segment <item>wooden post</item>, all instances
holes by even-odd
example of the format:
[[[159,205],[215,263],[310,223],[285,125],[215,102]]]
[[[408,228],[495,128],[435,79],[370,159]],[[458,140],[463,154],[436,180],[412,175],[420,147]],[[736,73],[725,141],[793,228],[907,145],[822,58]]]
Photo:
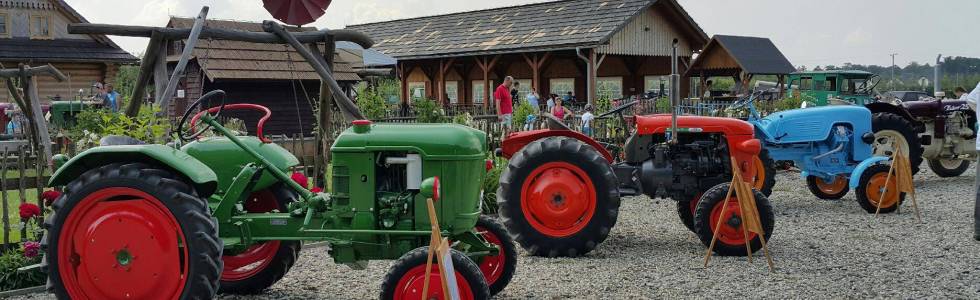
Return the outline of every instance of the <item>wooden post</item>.
[[[158,46],[157,55],[153,68],[154,90],[154,103],[158,103],[163,97],[163,93],[166,86],[169,75],[167,67],[167,45],[169,43],[165,41]],[[160,107],[161,111],[165,111],[169,108]]]
[[[142,105],[144,99],[145,89],[148,84],[152,75],[155,84],[163,83],[162,79],[156,78],[160,74],[150,71],[156,68],[157,63],[160,58],[159,52],[164,48],[160,46],[168,43],[163,38],[162,34],[154,32],[147,47],[141,62],[139,75],[128,105],[124,113],[130,117],[136,117]],[[163,85],[156,85],[156,95],[162,95]],[[159,96],[155,99],[160,100]]]
[[[597,94],[596,88],[597,82],[597,69],[598,62],[597,53],[596,49],[592,48],[590,52],[589,57],[589,73],[589,78],[587,78],[587,104],[593,105]]]
[[[477,63],[483,72],[484,90],[484,107],[485,111],[488,107],[495,107],[488,104],[492,101],[496,101],[492,97],[491,91],[493,90],[489,77],[490,73],[496,65],[501,55],[497,55],[490,59],[487,57],[477,57]]]
[[[187,39],[179,60],[170,78],[161,98],[157,101],[161,108],[165,108],[168,107],[170,101],[176,91],[180,76],[182,75],[194,50],[208,14],[209,7],[204,6],[196,19],[189,36]],[[127,114],[129,114],[131,109],[127,109]],[[136,111],[138,114],[138,107]]]
[[[326,187],[326,173],[327,165],[331,158],[329,149],[333,138],[332,113],[334,106],[333,94],[330,90],[330,85],[323,81],[321,81],[318,106],[319,110],[317,120],[319,129],[316,135],[317,140],[316,147],[315,168],[314,181],[317,186]],[[335,41],[332,37],[328,37],[323,54],[319,52],[319,46],[315,44],[310,46],[311,51],[316,55],[323,57],[327,62],[327,67],[332,74],[334,59],[334,54],[336,50],[336,45]]]
[[[42,152],[38,154],[43,154],[43,158],[42,162],[46,164],[50,159],[52,155],[50,134],[48,129],[47,122],[44,117],[41,107],[36,77],[32,75],[22,77],[22,82],[24,85],[25,104],[28,105],[31,112],[31,128],[34,132],[33,134],[36,145]],[[29,68],[25,65],[21,67],[22,72],[26,75]]]
[[[521,54],[530,67],[532,71],[532,87],[541,94],[541,87],[540,82],[541,72],[543,67],[545,63],[551,56],[551,52],[547,52],[542,56],[537,55],[539,54],[534,54],[531,58],[526,54]]]
[[[396,66],[396,71],[401,83],[400,90],[401,88],[401,99],[403,105],[410,105],[410,99],[408,83],[408,78],[412,69],[409,69],[406,62],[398,62]]]

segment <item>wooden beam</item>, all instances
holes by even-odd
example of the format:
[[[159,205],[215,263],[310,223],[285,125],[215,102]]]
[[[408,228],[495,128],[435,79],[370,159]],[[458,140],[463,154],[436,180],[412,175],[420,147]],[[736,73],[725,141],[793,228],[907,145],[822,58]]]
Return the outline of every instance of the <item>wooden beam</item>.
[[[154,89],[154,102],[159,103],[159,99],[161,99],[169,76],[167,66],[167,60],[166,62],[168,43],[164,42],[159,45],[153,68]],[[161,111],[168,108],[160,107]],[[149,53],[146,54],[147,58]]]
[[[333,134],[330,130],[333,128],[332,123],[332,115],[334,104],[333,93],[330,92],[331,86],[327,83],[321,80],[319,93],[317,119],[318,129],[315,135],[316,137],[314,164],[314,179],[316,186],[322,187],[326,186],[326,180],[325,176],[331,154],[329,150],[332,143]],[[336,43],[329,38],[325,45],[325,51],[320,53],[318,44],[314,43],[310,45],[310,49],[313,54],[323,58],[327,63],[327,68],[332,72],[333,70],[334,54],[336,50]]]
[[[193,29],[140,26],[129,26],[105,24],[77,23],[68,25],[68,32],[72,34],[92,34],[150,38],[156,31],[166,39],[171,40],[179,40],[188,39],[191,35]],[[374,41],[367,35],[353,30],[319,30],[321,31],[298,32],[294,34],[299,42],[306,44],[313,43],[326,42],[328,36],[333,36],[335,41],[346,41],[355,43],[367,50],[374,45]],[[200,33],[201,38],[216,40],[229,40],[255,43],[280,44],[284,41],[276,35],[265,32],[256,32],[211,28],[204,28]]]
[[[156,66],[160,56],[158,52],[162,49],[161,45],[165,45],[167,42],[160,33],[154,33],[151,37],[141,62],[139,74],[130,99],[130,102],[125,111],[125,114],[130,117],[135,117],[138,113],[142,105],[144,99],[145,89],[149,82],[152,76],[155,80],[155,84],[161,83],[162,79],[154,78],[161,74],[158,72],[152,72]],[[156,85],[156,101],[160,104],[160,100],[163,96],[164,86]],[[166,72],[162,72],[165,76]]]
[[[195,21],[187,40],[176,67],[175,68],[162,95],[158,102],[161,108],[166,109],[168,106],[176,91],[180,76],[183,74],[195,47],[207,17],[209,8],[204,6]],[[128,116],[136,116],[139,110],[139,105],[130,105],[126,112]],[[133,103],[140,103],[140,101],[130,101]]]

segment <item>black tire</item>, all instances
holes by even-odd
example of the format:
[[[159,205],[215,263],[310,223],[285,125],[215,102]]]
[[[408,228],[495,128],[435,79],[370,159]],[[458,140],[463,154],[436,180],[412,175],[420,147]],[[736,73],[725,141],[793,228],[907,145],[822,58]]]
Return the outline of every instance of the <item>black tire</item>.
[[[886,177],[890,169],[890,165],[878,164],[870,167],[863,172],[860,179],[859,184],[855,192],[858,203],[865,211],[871,214],[875,214],[878,210],[877,203],[880,199],[870,199],[874,197],[870,196],[869,195],[868,185],[874,176],[881,174]],[[900,192],[898,200],[894,205],[880,208],[880,213],[885,214],[895,212],[904,201],[905,194]],[[895,180],[893,174],[892,180]]]
[[[937,176],[945,178],[956,177],[960,176],[968,170],[971,163],[971,160],[960,160],[960,164],[954,168],[947,168],[943,163],[941,159],[931,159],[927,161],[929,167]]]
[[[394,263],[384,277],[381,287],[381,291],[379,299],[386,300],[391,300],[395,299],[400,280],[411,270],[417,267],[422,267],[423,271],[428,257],[429,247],[422,247],[413,250],[405,254]],[[490,299],[491,296],[489,288],[478,265],[469,258],[463,253],[453,249],[450,253],[455,271],[459,273],[470,287],[470,292],[474,295],[473,299]],[[437,280],[430,280],[429,285],[430,292],[434,289],[441,289],[441,283]],[[437,261],[431,265],[434,271],[438,272]],[[421,288],[416,292],[421,294]]]
[[[876,141],[880,138],[879,133],[883,131],[894,131],[899,133],[905,140],[909,147],[909,151],[908,155],[910,160],[913,175],[919,172],[923,159],[922,156],[924,150],[921,144],[919,137],[915,131],[912,122],[896,114],[890,113],[875,113],[872,118],[872,129],[876,136]],[[891,153],[884,153],[876,150],[875,154],[885,156],[891,156]]]
[[[710,246],[713,236],[714,227],[718,224],[711,224],[710,219],[713,209],[725,199],[729,189],[730,183],[722,183],[708,190],[702,197],[697,207],[695,214],[695,225],[696,233],[701,241],[706,246]],[[768,198],[764,194],[754,189],[756,203],[762,227],[765,233],[765,238],[768,243],[773,232],[774,224],[774,214]],[[720,238],[716,242],[713,252],[723,256],[746,256],[749,254],[746,250],[745,244],[727,243]],[[762,248],[762,243],[760,238],[757,236],[750,241],[750,245],[753,253]],[[723,226],[733,227],[726,222]],[[742,227],[738,227],[738,231]]]
[[[691,232],[695,232],[694,221],[694,209],[699,198],[695,198],[694,200],[690,201],[680,201],[676,202],[677,212],[680,219],[683,225]]]
[[[487,277],[487,281],[492,297],[504,290],[510,283],[516,270],[518,256],[516,248],[516,244],[502,223],[496,219],[485,215],[481,215],[476,225],[481,230],[485,230],[486,234],[492,234],[492,236],[499,240],[499,243],[493,243],[500,247],[501,254],[504,261],[500,268],[499,278],[492,281]],[[476,263],[481,266],[485,263],[481,260]]]
[[[849,189],[850,187],[845,183],[844,187],[840,191],[834,192],[829,192],[822,189],[818,183],[818,179],[822,182],[819,177],[813,176],[807,176],[806,180],[808,189],[812,194],[821,199],[826,200],[838,200],[842,198],[850,191]]]
[[[768,197],[772,194],[772,190],[776,183],[775,176],[776,178],[776,163],[770,156],[767,150],[762,150],[758,156],[759,161],[760,160],[763,167],[761,171],[762,173],[756,176],[762,176],[761,187],[758,183],[758,179],[754,187]]]
[[[238,294],[243,295],[260,294],[283,278],[295,263],[299,255],[301,248],[301,241],[279,241],[279,246],[274,256],[258,272],[247,277],[234,280],[227,280],[223,278],[220,284],[219,293],[224,294]],[[277,206],[277,210],[281,212],[287,212],[289,203],[296,201],[299,198],[295,192],[283,184],[279,183],[270,187],[265,190],[254,193],[248,200],[252,200],[260,197],[261,193],[270,193],[269,195],[276,198]],[[248,205],[244,206],[248,211]],[[252,212],[263,212],[261,211],[249,211]]]
[[[178,236],[188,256],[181,256],[187,267],[185,275],[186,280],[180,290],[179,299],[212,299],[218,290],[219,277],[223,264],[221,258],[223,244],[218,236],[216,220],[210,216],[206,200],[201,199],[185,179],[166,170],[140,163],[120,164],[116,163],[89,170],[67,185],[62,196],[53,203],[54,211],[45,222],[46,233],[42,239],[42,248],[46,250],[42,265],[48,274],[48,290],[60,299],[71,299],[61,277],[62,268],[59,264],[59,245],[66,221],[81,202],[94,193],[111,188],[128,188],[148,194],[156,199],[145,199],[165,209],[176,221],[184,236]],[[113,242],[132,244],[139,238],[132,235],[123,235],[114,238]],[[140,268],[133,268],[132,276],[138,276]],[[90,298],[94,295],[75,295]],[[110,201],[128,201],[124,198]],[[163,294],[169,291],[158,291]]]
[[[592,147],[576,139],[564,137],[549,137],[531,143],[511,158],[506,169],[500,178],[500,185],[497,192],[499,213],[504,224],[520,245],[532,255],[550,257],[563,256],[574,257],[583,255],[593,250],[606,239],[617,220],[620,201],[617,179],[608,161]],[[526,180],[530,178],[533,171],[550,163],[562,163],[569,164],[580,169],[591,183],[595,191],[595,206],[591,217],[584,227],[570,234],[559,236],[545,234],[534,227],[525,215],[522,208],[522,190]],[[561,195],[555,195],[561,201]]]

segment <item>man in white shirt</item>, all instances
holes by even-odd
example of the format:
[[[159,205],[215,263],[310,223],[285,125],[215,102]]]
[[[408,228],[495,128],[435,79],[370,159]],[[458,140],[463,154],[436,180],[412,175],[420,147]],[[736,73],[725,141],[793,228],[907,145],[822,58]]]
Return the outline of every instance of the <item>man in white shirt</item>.
[[[975,223],[975,231],[974,236],[976,240],[980,241],[980,167],[977,167],[976,185],[975,211],[974,213]],[[977,104],[980,103],[980,84],[979,82],[976,88],[966,96],[966,100],[969,104],[977,113],[978,117],[980,117],[980,110],[977,109]],[[980,139],[979,137],[976,146],[978,153],[978,157],[980,157]]]
[[[592,105],[585,105],[585,113],[581,116],[582,124],[582,133],[590,137],[593,135],[593,130],[592,123],[595,118],[592,112]]]

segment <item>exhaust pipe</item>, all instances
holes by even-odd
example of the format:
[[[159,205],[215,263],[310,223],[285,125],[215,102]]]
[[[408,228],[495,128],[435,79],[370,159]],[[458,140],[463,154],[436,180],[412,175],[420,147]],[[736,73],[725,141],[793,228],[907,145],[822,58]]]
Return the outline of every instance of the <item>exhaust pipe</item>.
[[[936,59],[936,62],[934,70],[934,90],[933,94],[935,95],[943,90],[940,89],[942,88],[941,83],[941,62],[942,54],[939,54]]]
[[[671,124],[670,139],[670,143],[675,144],[678,142],[677,132],[678,128],[677,120],[678,116],[678,109],[680,102],[679,95],[680,85],[679,87],[680,79],[678,61],[678,46],[679,40],[674,38],[672,45],[671,62],[670,89],[670,103],[672,110]]]

